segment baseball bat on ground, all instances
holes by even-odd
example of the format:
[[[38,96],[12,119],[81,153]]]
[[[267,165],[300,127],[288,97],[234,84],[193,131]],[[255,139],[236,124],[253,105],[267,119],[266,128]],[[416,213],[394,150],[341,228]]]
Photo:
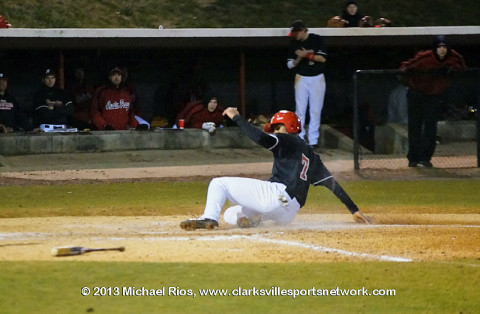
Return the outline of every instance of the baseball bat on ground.
[[[97,251],[118,251],[122,252],[125,251],[125,247],[103,248],[97,248],[75,247],[53,247],[51,253],[54,256],[66,256],[79,255],[90,252]]]

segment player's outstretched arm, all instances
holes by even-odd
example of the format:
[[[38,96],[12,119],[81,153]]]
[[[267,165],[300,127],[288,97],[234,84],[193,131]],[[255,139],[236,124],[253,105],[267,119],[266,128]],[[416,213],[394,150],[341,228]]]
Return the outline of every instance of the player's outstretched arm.
[[[333,176],[319,184],[327,187],[348,209],[352,214],[355,221],[359,223],[363,223],[370,224],[373,220],[371,218],[367,217],[359,210],[357,206],[346,192],[336,180]]]
[[[266,133],[244,119],[239,115],[238,109],[234,107],[230,107],[225,109],[223,113],[224,116],[227,116],[235,122],[242,130],[248,137],[256,143],[268,149],[275,145],[277,141],[276,137],[271,136]]]

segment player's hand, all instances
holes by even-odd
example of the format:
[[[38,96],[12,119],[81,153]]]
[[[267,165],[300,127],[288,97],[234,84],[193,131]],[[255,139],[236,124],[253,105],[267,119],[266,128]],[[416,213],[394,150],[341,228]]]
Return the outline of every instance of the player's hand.
[[[305,58],[305,56],[309,53],[313,53],[313,50],[306,50],[306,49],[302,47],[302,49],[297,49],[295,52],[295,53],[298,57]]]
[[[354,213],[353,216],[354,221],[358,223],[371,224],[373,223],[373,219],[370,217],[365,216],[362,212],[358,211]]]
[[[228,107],[227,110],[226,108],[222,114],[223,116],[227,116],[231,119],[233,119],[234,116],[239,114],[239,112],[236,107]]]
[[[304,58],[307,53],[306,49],[304,48],[300,49],[297,49],[295,52],[296,55],[301,58]]]

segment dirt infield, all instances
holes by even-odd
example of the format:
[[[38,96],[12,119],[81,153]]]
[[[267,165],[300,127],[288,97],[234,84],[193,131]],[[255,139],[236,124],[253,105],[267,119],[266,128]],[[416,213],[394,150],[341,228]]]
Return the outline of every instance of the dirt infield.
[[[407,218],[377,215],[375,225],[361,225],[352,222],[349,214],[299,215],[293,223],[287,226],[275,226],[267,222],[258,228],[252,229],[229,228],[222,224],[219,229],[211,231],[203,230],[187,232],[179,228],[179,222],[189,217],[68,217],[3,219],[0,235],[0,260],[18,261],[23,260],[58,260],[174,262],[236,263],[241,262],[327,262],[344,260],[353,261],[378,260],[398,262],[441,260],[448,261],[463,259],[471,260],[480,258],[478,247],[480,239],[480,215],[411,215]],[[51,257],[51,248],[58,246],[114,247],[125,246],[126,252],[92,252],[80,256],[62,257]],[[393,224],[396,220],[404,223]]]
[[[466,265],[479,267],[480,214],[460,215],[444,214],[390,215],[376,215],[374,225],[363,225],[354,223],[350,214],[299,214],[292,224],[285,226],[276,226],[267,222],[255,229],[241,229],[229,227],[222,223],[219,229],[211,231],[203,230],[189,232],[179,229],[179,222],[190,217],[177,216],[145,217],[60,217],[38,218],[9,218],[0,220],[0,260],[16,261],[23,260],[56,260],[175,262],[233,263],[244,262],[318,262],[379,260],[395,262],[426,261],[432,260],[461,263],[464,259]],[[162,155],[164,159],[158,162],[141,153],[135,153],[122,161],[118,155],[105,155],[116,159],[116,163],[86,161],[96,156],[69,156],[70,160],[62,162],[59,158],[66,156],[35,156],[3,159],[5,166],[0,173],[0,185],[17,184],[62,184],[88,181],[157,180],[199,180],[221,175],[241,175],[267,178],[271,168],[271,155],[256,151],[252,153],[236,151],[237,156],[226,158],[227,150],[217,159],[212,159],[216,152],[201,152],[204,159],[203,165],[188,153],[180,163],[177,156]],[[352,163],[348,158],[329,157],[327,152],[325,162],[339,180],[376,180],[440,178],[479,178],[479,169],[409,169],[405,167],[388,171],[373,169],[357,172],[351,171]],[[112,247],[125,246],[126,252],[92,252],[80,256],[54,257],[50,254],[52,248],[58,246]],[[130,158],[144,160],[133,167],[128,167]]]

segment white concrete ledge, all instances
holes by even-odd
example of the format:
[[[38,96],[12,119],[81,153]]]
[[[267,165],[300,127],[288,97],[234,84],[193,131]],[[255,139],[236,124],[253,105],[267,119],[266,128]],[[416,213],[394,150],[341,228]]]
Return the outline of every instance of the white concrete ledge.
[[[161,48],[176,47],[197,47],[201,46],[216,47],[274,47],[285,46],[289,43],[288,28],[203,28],[165,29],[133,28],[124,29],[92,28],[37,29],[23,28],[0,29],[0,47],[5,48],[77,48],[128,47],[132,48],[141,47]],[[467,44],[471,45],[480,44],[480,26],[440,26],[436,27],[396,27],[374,28],[310,28],[311,32],[320,34],[326,37],[330,46],[365,46],[430,44],[430,39],[425,39],[435,35],[444,34],[450,36],[452,44]]]
[[[217,38],[222,37],[226,38],[231,37],[235,38],[258,37],[285,37],[289,32],[288,28],[190,28],[168,29],[130,28],[125,29],[95,28],[64,28],[60,29],[56,28],[41,29],[25,28],[10,28],[0,30],[0,37],[10,38],[14,37],[35,38],[39,37],[48,38],[97,38],[101,37],[110,38],[126,38],[137,37],[144,38],[163,37],[167,38],[190,37],[202,37],[206,38],[211,37]],[[480,26],[439,26],[437,27],[395,27],[373,28],[310,28],[310,32],[319,33],[326,37],[335,36],[343,37],[356,36],[415,36],[448,34],[449,35],[480,35]]]

